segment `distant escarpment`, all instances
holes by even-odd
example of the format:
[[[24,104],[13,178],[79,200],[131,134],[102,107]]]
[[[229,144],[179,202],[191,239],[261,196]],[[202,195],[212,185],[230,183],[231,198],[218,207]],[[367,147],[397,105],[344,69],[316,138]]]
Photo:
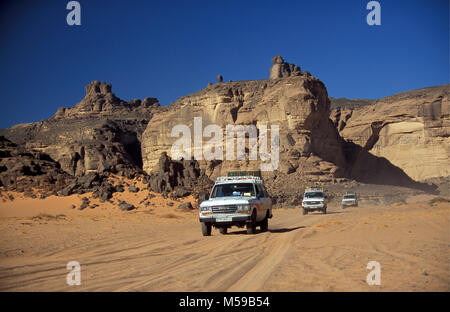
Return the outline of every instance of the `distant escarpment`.
[[[418,181],[424,181],[430,179],[450,176],[450,109],[449,92],[450,84],[432,87],[404,92],[377,100],[350,100],[340,99],[339,103],[334,99],[335,107],[331,113],[332,120],[343,138],[352,142],[375,156],[384,158],[402,170],[411,178]]]

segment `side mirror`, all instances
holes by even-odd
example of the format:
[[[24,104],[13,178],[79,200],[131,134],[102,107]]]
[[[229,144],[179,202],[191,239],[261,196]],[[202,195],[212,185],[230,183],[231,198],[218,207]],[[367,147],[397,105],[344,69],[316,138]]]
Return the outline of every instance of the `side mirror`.
[[[208,192],[205,196],[205,200],[209,200],[209,196],[210,197]]]

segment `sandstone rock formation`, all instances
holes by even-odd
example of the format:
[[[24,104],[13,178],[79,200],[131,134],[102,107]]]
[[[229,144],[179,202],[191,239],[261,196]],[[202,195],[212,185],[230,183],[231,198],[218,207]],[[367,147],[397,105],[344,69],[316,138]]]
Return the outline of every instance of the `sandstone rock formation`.
[[[54,117],[39,122],[19,125],[0,131],[5,138],[0,148],[0,187],[25,191],[29,187],[41,187],[59,195],[92,192],[103,200],[108,200],[114,192],[123,192],[123,185],[113,185],[107,181],[108,174],[113,173],[129,177],[147,173],[144,179],[150,190],[177,197],[193,194],[201,203],[216,176],[225,174],[231,170],[257,170],[265,163],[258,148],[262,142],[257,141],[256,160],[249,157],[256,144],[246,140],[244,160],[227,160],[226,126],[254,126],[258,140],[266,138],[271,152],[270,139],[276,137],[270,126],[279,126],[279,160],[277,170],[262,173],[275,202],[297,205],[303,187],[315,184],[352,184],[355,180],[361,182],[404,186],[434,191],[433,187],[414,181],[437,177],[448,177],[449,141],[449,112],[448,85],[394,96],[375,101],[367,100],[347,101],[343,99],[329,99],[325,85],[310,74],[276,56],[273,60],[270,79],[228,82],[218,77],[220,83],[210,84],[204,89],[181,98],[168,107],[161,107],[155,98],[137,99],[125,101],[113,95],[110,84],[94,81],[86,87],[86,95],[75,107],[58,109]],[[178,137],[172,133],[174,126],[185,125],[190,131],[192,143],[194,136],[205,146],[211,138],[203,132],[208,125],[217,125],[221,129],[222,159],[205,160],[201,149],[192,149],[191,157],[180,160],[171,159],[171,149]],[[194,120],[201,120],[200,133],[196,134]],[[265,138],[262,130],[265,125],[269,131]],[[242,130],[236,131],[245,136],[249,134]]]
[[[450,119],[449,84],[401,93],[374,101],[370,101],[355,107],[336,108],[332,114],[336,125],[342,137],[359,145],[374,155],[385,158],[401,169],[409,176],[415,180],[422,181],[432,178],[450,176]]]
[[[202,129],[211,124],[219,125],[223,130],[228,125],[279,125],[280,138],[280,170],[287,174],[294,172],[298,168],[308,167],[309,171],[301,173],[315,180],[331,181],[334,176],[339,176],[338,167],[345,168],[345,159],[339,135],[328,116],[330,104],[325,86],[320,80],[311,76],[296,76],[278,80],[260,80],[233,82],[218,84],[177,100],[165,114],[156,114],[148,125],[142,137],[143,170],[150,173],[157,164],[161,153],[165,152],[170,155],[172,145],[178,138],[170,136],[175,125],[188,125],[193,136],[193,127],[194,117],[202,117]],[[237,161],[228,160],[209,162],[199,160],[200,168],[205,169],[208,176],[216,176],[230,170],[250,170],[259,169],[261,161],[249,161],[247,152],[247,160]],[[318,163],[308,162],[311,157],[318,157]],[[225,134],[224,137],[224,159],[226,154]],[[210,139],[204,138],[203,143]],[[326,166],[328,171],[322,171]]]
[[[261,168],[261,158],[254,160],[250,159],[249,154],[251,149],[250,142],[246,142],[245,160],[234,160],[226,159],[226,141],[225,130],[227,126],[245,125],[262,126],[279,125],[279,166],[275,172],[262,173],[267,182],[287,186],[292,185],[334,183],[344,182],[353,179],[367,183],[387,184],[434,190],[434,188],[414,181],[401,169],[384,158],[371,154],[367,148],[343,139],[336,128],[336,122],[341,122],[340,130],[344,129],[346,124],[341,119],[349,120],[351,114],[333,122],[330,118],[330,103],[325,86],[320,80],[306,73],[275,79],[268,79],[232,82],[210,85],[206,88],[190,95],[179,98],[164,114],[156,114],[148,125],[142,137],[142,149],[143,169],[148,173],[158,171],[157,163],[162,152],[171,155],[172,146],[179,138],[180,133],[171,133],[175,126],[182,125],[189,127],[190,141],[195,141],[194,122],[196,118],[201,120],[199,139],[204,147],[210,137],[202,137],[202,132],[208,125],[218,125],[224,132],[222,136],[223,160],[205,161],[200,149],[191,144],[191,156],[195,156],[199,163],[200,169],[204,169],[207,176],[214,178],[231,170],[256,170]],[[273,64],[284,66],[284,62],[281,57],[274,57]]]
[[[109,171],[124,175],[132,175],[140,170],[142,166],[140,143],[141,135],[149,121],[155,112],[164,111],[155,98],[149,98],[127,102],[119,99],[111,91],[111,85],[103,82],[94,81],[86,87],[86,97],[72,108],[60,108],[54,117],[35,123],[17,125],[9,129],[0,130],[0,134],[6,137],[30,150],[35,150],[47,153],[51,158],[60,163],[62,169],[72,175],[81,176],[90,172],[100,172]]]
[[[273,65],[270,70],[270,79],[285,78],[283,77],[297,76],[301,75],[301,71],[300,67],[293,64],[287,63],[285,63],[283,58],[279,55],[278,55],[271,59],[273,60],[272,61]]]
[[[70,117],[82,117],[87,116],[91,117],[98,114],[119,114],[136,113],[138,112],[146,114],[149,108],[160,106],[156,98],[146,98],[142,101],[138,99],[135,99],[128,102],[121,100],[112,93],[112,85],[104,82],[94,81],[86,86],[86,95],[81,101],[72,108],[59,108],[54,117],[54,119],[58,119]]]
[[[217,79],[219,83],[222,82],[223,82],[223,76],[219,74],[217,77]]]

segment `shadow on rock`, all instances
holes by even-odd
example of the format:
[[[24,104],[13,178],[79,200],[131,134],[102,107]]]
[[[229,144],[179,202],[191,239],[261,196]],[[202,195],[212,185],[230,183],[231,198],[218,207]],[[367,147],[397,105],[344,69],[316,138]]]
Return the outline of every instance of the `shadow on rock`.
[[[438,187],[434,184],[419,183],[411,178],[400,168],[394,165],[385,158],[375,156],[362,147],[350,141],[344,141],[344,151],[348,166],[348,174],[351,178],[364,183],[399,186],[417,189],[432,194],[438,194]]]

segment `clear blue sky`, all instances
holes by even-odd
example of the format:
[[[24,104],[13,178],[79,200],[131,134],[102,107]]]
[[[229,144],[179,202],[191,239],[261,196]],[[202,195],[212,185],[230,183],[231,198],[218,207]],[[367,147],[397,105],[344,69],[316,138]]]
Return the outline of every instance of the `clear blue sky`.
[[[222,74],[225,81],[268,78],[272,57],[277,54],[309,71],[324,82],[331,97],[378,98],[407,90],[449,83],[449,0],[381,0],[381,26],[368,26],[366,22],[368,0],[292,1],[275,0],[239,1],[188,0],[182,1],[107,0],[81,0],[81,26],[67,26],[66,21],[68,0],[43,1],[27,0],[1,1],[0,3],[0,128],[9,127],[16,123],[38,121],[52,116],[59,107],[71,107],[83,98],[85,85],[94,80],[111,82],[115,95],[125,100],[136,98],[157,97],[162,105],[167,105],[180,97],[204,88],[208,82],[215,82],[217,74]]]

